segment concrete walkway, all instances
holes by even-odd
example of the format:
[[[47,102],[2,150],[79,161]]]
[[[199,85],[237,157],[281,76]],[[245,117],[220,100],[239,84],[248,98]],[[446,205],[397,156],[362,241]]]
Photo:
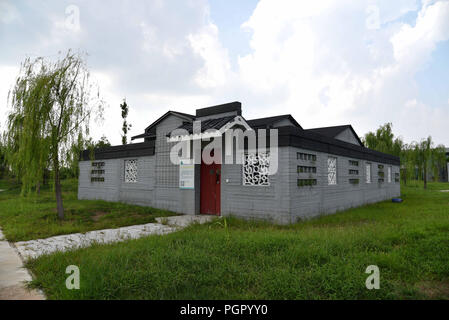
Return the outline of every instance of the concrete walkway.
[[[95,243],[101,243],[103,244],[124,241],[130,239],[137,239],[145,236],[157,234],[161,235],[174,232],[194,223],[204,223],[213,220],[216,216],[193,216],[186,215],[161,218],[156,218],[158,223],[152,223],[112,229],[99,230],[88,232],[83,234],[79,233],[52,237],[46,239],[42,239],[19,242],[15,243],[14,247],[4,238],[0,228],[0,300],[44,300],[45,296],[40,290],[30,290],[26,288],[26,283],[32,280],[30,273],[24,268],[22,260],[33,259],[45,254],[49,254],[58,251],[67,251],[89,246]]]
[[[174,232],[194,223],[204,223],[212,220],[216,216],[202,216],[196,215],[194,216],[184,215],[182,216],[174,216],[170,217],[156,218],[158,223],[152,223],[141,225],[137,225],[113,229],[108,229],[91,231],[83,234],[81,233],[57,236],[44,239],[25,241],[15,243],[15,246],[24,260],[33,259],[46,254],[50,254],[58,251],[63,252],[73,250],[90,246],[95,243],[104,244],[125,241],[125,240],[136,239],[151,235],[162,235]]]
[[[39,290],[30,290],[26,288],[25,283],[32,280],[31,276],[27,270],[23,265],[22,261],[15,249],[5,240],[0,229],[0,300],[42,300],[46,298]]]

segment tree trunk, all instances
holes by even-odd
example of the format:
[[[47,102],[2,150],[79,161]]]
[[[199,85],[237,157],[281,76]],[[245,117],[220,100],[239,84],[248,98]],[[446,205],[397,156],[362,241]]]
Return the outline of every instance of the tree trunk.
[[[40,192],[40,181],[37,181],[36,186],[36,192],[39,196]]]
[[[59,170],[59,161],[57,155],[53,162],[54,164],[55,193],[57,205],[57,209],[58,217],[61,220],[65,219],[64,218],[64,213],[62,197],[62,193],[60,181]]]
[[[424,183],[424,189],[427,189],[427,169],[426,167],[428,166],[424,165],[424,175],[423,179]]]

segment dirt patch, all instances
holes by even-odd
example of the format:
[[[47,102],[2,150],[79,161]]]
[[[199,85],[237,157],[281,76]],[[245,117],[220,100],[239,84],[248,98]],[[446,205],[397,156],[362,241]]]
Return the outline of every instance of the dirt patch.
[[[96,213],[95,211],[91,217],[92,220],[96,222],[97,221],[102,217],[108,214],[109,214],[109,212],[97,211]]]
[[[426,296],[431,299],[449,299],[449,281],[422,281],[424,282],[419,282],[416,286],[420,292]]]
[[[35,290],[31,290],[26,288],[22,285],[18,285],[14,286],[11,286],[3,288],[0,288],[0,300],[45,300],[45,298],[39,291]]]

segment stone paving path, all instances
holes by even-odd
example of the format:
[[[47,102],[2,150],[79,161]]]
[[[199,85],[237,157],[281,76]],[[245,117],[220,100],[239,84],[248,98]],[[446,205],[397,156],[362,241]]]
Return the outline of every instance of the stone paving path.
[[[31,276],[25,267],[24,269],[23,263],[15,249],[5,240],[0,229],[0,300],[42,300],[46,298],[43,293],[37,290],[28,290],[24,283],[32,280]]]
[[[177,231],[193,223],[204,223],[210,221],[216,217],[212,216],[191,216],[185,215],[162,218],[156,218],[158,223],[152,223],[119,228],[91,231],[83,234],[79,233],[52,237],[46,239],[42,239],[18,242],[12,245],[4,238],[0,228],[0,300],[41,300],[45,299],[45,295],[39,290],[30,290],[26,288],[25,284],[33,279],[30,274],[23,264],[22,259],[27,260],[58,251],[67,251],[89,246],[95,243],[105,244],[140,238],[151,235],[161,235]]]
[[[185,227],[193,223],[204,223],[212,220],[215,216],[191,216],[185,215],[183,216],[177,216],[162,218],[155,218],[160,223],[150,223],[142,225],[137,225],[112,229],[108,229],[92,231],[83,234],[79,233],[66,235],[56,236],[44,239],[25,241],[14,243],[17,249],[24,260],[37,258],[42,255],[60,251],[67,251],[87,247],[95,243],[103,244],[123,241],[131,239],[136,239],[151,235],[161,235],[173,232]]]

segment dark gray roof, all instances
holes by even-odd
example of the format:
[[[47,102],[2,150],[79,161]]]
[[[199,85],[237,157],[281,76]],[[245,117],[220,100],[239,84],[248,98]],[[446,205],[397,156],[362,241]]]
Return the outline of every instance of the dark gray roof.
[[[176,115],[191,121],[195,118],[195,116],[185,113],[183,113],[175,111],[168,111],[163,115],[146,128],[144,133],[142,134],[131,137],[131,140],[133,140],[141,138],[146,138],[154,136],[156,132],[155,133],[155,128],[157,125],[159,123],[168,116],[171,115]]]
[[[289,114],[285,114],[287,115],[282,115],[270,117],[254,119],[250,120],[247,121],[248,125],[253,128],[265,128],[270,126],[279,121],[286,119],[290,120],[294,125],[302,129],[302,128],[297,121]]]
[[[207,116],[216,114],[232,112],[236,112],[239,115],[241,115],[241,103],[237,101],[233,102],[219,105],[198,109],[196,111],[196,116],[199,117]]]
[[[339,140],[293,126],[286,126],[277,128],[279,133],[279,139],[278,144],[280,147],[287,146],[291,146],[309,150],[344,156],[356,159],[362,159],[396,165],[400,165],[399,157],[383,153],[350,143]],[[155,141],[153,140],[148,142],[119,146],[106,147],[101,149],[95,149],[94,154],[96,160],[103,159],[111,159],[129,157],[154,155],[155,151]],[[86,160],[90,160],[90,151],[86,150],[81,153],[81,159]],[[270,145],[267,142],[267,147]]]
[[[360,145],[364,146],[362,142],[355,131],[352,127],[351,125],[341,125],[339,126],[322,127],[318,128],[306,129],[306,131],[322,135],[329,137],[334,138],[340,134],[342,132],[347,129],[350,129],[360,144]]]
[[[282,115],[278,116],[255,119],[247,121],[248,124],[251,128],[256,129],[266,128],[281,120],[287,119],[291,121],[295,126],[302,129],[301,127],[291,115]],[[215,129],[219,130],[221,128],[230,121],[234,119],[236,115],[231,115],[233,116],[229,116],[213,119],[201,120],[201,131],[203,132],[209,129]],[[193,132],[193,122],[186,122],[181,126],[174,130],[180,129],[188,130],[189,134]]]
[[[221,117],[222,118],[210,119],[201,121],[201,132],[203,132],[209,129],[216,129],[218,130],[228,123],[230,121],[235,118],[234,114],[233,116]],[[187,130],[190,134],[193,133],[193,122],[186,122],[182,125],[174,130],[182,129]],[[169,136],[170,134],[166,135]]]
[[[102,148],[98,148],[93,150],[88,149],[81,152],[81,160],[91,160],[91,155],[93,156],[93,160],[113,159],[130,157],[151,156],[155,154],[155,140],[147,142],[114,146],[110,146]]]
[[[295,127],[289,126],[278,128],[279,136],[278,146],[290,146],[332,154],[378,162],[387,163],[395,165],[400,165],[400,161],[399,157],[383,153],[367,148],[362,145],[358,145],[343,141],[321,134],[313,132],[310,130],[302,130]]]

